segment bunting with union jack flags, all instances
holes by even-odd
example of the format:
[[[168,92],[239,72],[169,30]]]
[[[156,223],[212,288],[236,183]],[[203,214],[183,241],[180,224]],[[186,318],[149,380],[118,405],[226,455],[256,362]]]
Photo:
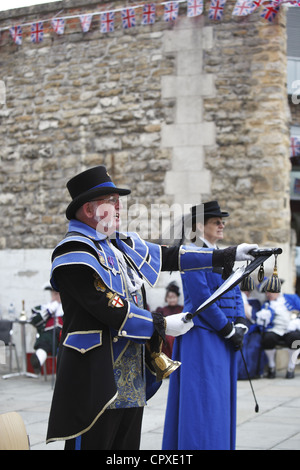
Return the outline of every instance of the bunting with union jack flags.
[[[252,13],[262,6],[262,5],[264,2],[264,0],[252,0],[252,2],[251,13]]]
[[[252,0],[237,0],[232,13],[233,16],[246,16],[250,14],[252,9]]]
[[[296,157],[300,156],[300,137],[298,137],[292,136],[290,139],[290,157]]]
[[[22,30],[21,26],[14,26],[9,29],[10,33],[11,36],[15,44],[20,45],[22,44]]]
[[[136,25],[135,10],[132,8],[126,8],[128,9],[124,9],[121,11],[122,21],[123,28],[126,29],[133,27]]]
[[[222,19],[226,0],[211,0],[210,6],[208,14],[209,19],[220,21]]]
[[[101,14],[101,18],[100,31],[104,33],[113,32],[114,30],[114,12],[106,12],[108,13],[103,13]]]
[[[43,22],[36,22],[38,23],[33,23],[31,26],[31,42],[36,43],[42,42],[43,41],[44,31]]]
[[[155,19],[156,9],[155,4],[151,3],[153,4],[148,4],[143,6],[142,24],[145,25],[149,24],[153,24],[155,23]]]
[[[61,18],[56,19],[56,18],[51,21],[52,27],[56,34],[60,35],[64,34],[65,22],[65,20]]]
[[[179,8],[178,2],[174,2],[172,1],[165,4],[164,13],[164,20],[167,22],[176,20],[178,16],[178,12]]]
[[[188,0],[187,5],[187,16],[189,17],[193,17],[201,15],[203,12],[203,0]]]
[[[91,14],[87,14],[85,15],[80,15],[80,20],[82,31],[85,33],[89,31],[92,19],[92,15]]]
[[[269,22],[273,22],[275,19],[280,9],[280,6],[275,6],[275,2],[274,4],[270,3],[269,5],[264,6],[263,10],[261,14],[261,17],[269,21]]]
[[[44,24],[47,24],[45,31],[48,33],[50,24],[57,35],[63,35],[69,18],[77,18],[80,23],[82,31],[85,33],[90,30],[91,22],[95,16],[100,22],[100,31],[103,33],[113,32],[115,28],[116,15],[120,19],[124,30],[136,26],[138,16],[141,25],[153,25],[157,19],[157,5],[164,6],[161,10],[163,20],[167,22],[171,22],[176,20],[179,14],[179,4],[186,3],[186,15],[191,18],[202,15],[204,8],[204,0],[184,0],[166,1],[160,0],[156,3],[149,1],[144,4],[139,4],[124,8],[120,8],[108,11],[101,11],[83,14],[68,16],[68,15],[46,20],[42,20],[32,23],[20,24],[16,26],[7,26],[0,29],[0,33],[5,30],[9,31],[11,37],[15,44],[21,45],[24,36],[31,36],[31,42],[36,43],[43,41],[44,37]],[[300,7],[300,0],[236,0],[232,12],[233,17],[237,16],[242,17],[253,13],[261,7],[260,16],[270,23],[274,22],[280,10],[281,5],[286,4],[292,5],[296,7]],[[206,0],[209,2],[208,13],[208,18],[213,21],[222,21],[226,0]]]

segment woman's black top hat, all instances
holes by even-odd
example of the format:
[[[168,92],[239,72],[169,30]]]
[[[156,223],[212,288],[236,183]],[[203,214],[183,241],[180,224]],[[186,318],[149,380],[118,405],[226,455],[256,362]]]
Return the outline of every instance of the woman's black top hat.
[[[67,187],[72,199],[72,201],[67,208],[66,212],[66,216],[69,220],[75,217],[76,212],[83,204],[96,198],[99,196],[109,194],[116,193],[120,195],[126,195],[132,192],[128,189],[117,188],[111,179],[105,167],[103,166],[98,166],[89,169],[77,175],[67,182]]]
[[[222,211],[217,201],[210,201],[196,206],[191,207],[192,218],[193,220],[197,218],[201,221],[200,216],[204,216],[204,220],[206,220],[211,217],[228,217],[230,213]]]

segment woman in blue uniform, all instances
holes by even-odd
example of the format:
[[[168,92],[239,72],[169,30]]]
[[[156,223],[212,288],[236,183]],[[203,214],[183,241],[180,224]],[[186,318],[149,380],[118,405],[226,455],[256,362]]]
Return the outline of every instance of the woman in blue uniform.
[[[236,426],[237,351],[241,347],[243,335],[246,331],[244,309],[240,290],[238,285],[194,318],[194,327],[187,333],[174,341],[173,358],[183,363],[180,368],[171,375],[170,380],[163,441],[163,450],[231,450],[235,448]],[[188,271],[181,274],[184,294],[184,311],[194,312],[223,282],[221,269],[216,268],[214,272]],[[217,241],[223,239],[224,219],[230,214],[221,211],[217,201],[212,201],[192,208],[193,222],[200,212],[204,210],[204,225],[198,221],[193,228],[195,236],[193,240],[194,245],[215,248]]]

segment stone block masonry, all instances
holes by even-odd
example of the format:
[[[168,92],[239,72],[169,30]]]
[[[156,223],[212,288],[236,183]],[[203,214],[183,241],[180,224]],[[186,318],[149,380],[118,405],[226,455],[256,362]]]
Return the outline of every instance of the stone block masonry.
[[[188,17],[182,20],[172,30],[165,32],[164,51],[168,53],[173,53],[176,60],[175,74],[162,77],[162,98],[171,98],[175,100],[174,122],[170,124],[165,123],[162,128],[162,147],[173,149],[172,168],[166,173],[165,188],[166,194],[172,195],[176,203],[197,204],[201,202],[203,195],[211,193],[211,176],[210,171],[206,169],[204,164],[205,150],[208,146],[213,146],[216,142],[214,122],[205,120],[203,109],[203,97],[215,97],[214,74],[204,74],[203,69],[203,58],[205,50],[212,48],[212,36],[213,30],[211,26],[205,26],[203,16],[192,23]]]
[[[218,195],[233,216],[227,234],[231,241],[252,240],[260,244],[272,243],[277,244],[284,243],[289,244],[290,230],[289,184],[290,163],[288,152],[289,126],[286,85],[286,39],[284,10],[276,24],[270,25],[259,21],[254,17],[249,18],[249,22],[234,22],[225,19],[218,29],[214,28],[214,47],[204,55],[204,71],[215,76],[216,97],[204,100],[204,117],[213,121],[216,127],[216,146],[206,151],[206,167],[213,175],[211,192]]]
[[[149,205],[153,200],[167,202],[164,192],[164,179],[171,160],[171,150],[161,148],[161,127],[167,118],[168,107],[163,106],[161,95],[161,76],[172,73],[174,66],[174,59],[163,56],[162,49],[164,23],[155,28],[139,27],[126,32],[119,25],[114,32],[107,35],[100,33],[97,21],[88,34],[82,34],[78,18],[76,23],[67,24],[63,38],[45,31],[44,42],[32,45],[28,36],[23,38],[22,46],[14,46],[7,31],[1,42],[2,75],[6,86],[6,103],[1,110],[1,185],[0,214],[4,223],[1,229],[0,242],[1,248],[44,248],[53,247],[66,231],[66,223],[64,213],[69,200],[65,185],[67,180],[81,170],[99,164],[105,164],[115,182],[134,189],[131,201]],[[25,21],[33,20],[42,10],[30,8]],[[9,230],[13,225],[14,237],[10,237]]]

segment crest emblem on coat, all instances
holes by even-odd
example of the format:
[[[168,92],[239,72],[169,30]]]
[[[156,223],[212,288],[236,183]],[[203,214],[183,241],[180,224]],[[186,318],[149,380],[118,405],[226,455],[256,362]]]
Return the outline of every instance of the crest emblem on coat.
[[[109,292],[105,295],[108,296],[106,297],[110,299],[108,303],[108,306],[113,307],[120,308],[124,306],[124,303],[120,296],[116,293]]]
[[[94,281],[94,286],[97,291],[104,292],[106,291],[106,287],[105,285],[99,276],[95,273],[94,276],[95,280]]]

